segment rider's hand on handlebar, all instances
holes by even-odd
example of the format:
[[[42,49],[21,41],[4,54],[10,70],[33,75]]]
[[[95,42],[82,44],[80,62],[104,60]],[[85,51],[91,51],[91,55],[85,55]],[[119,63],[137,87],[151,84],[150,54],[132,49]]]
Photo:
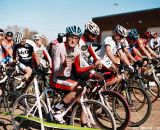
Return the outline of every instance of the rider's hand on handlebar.
[[[104,77],[103,76],[96,72],[94,72],[93,75],[95,78],[102,80],[104,80]]]
[[[131,65],[128,66],[128,67],[131,72],[134,72],[134,67]]]
[[[153,58],[152,57],[151,61],[153,64],[157,64],[158,63],[157,59]]]
[[[98,60],[94,63],[94,67],[97,69],[102,69],[102,62],[101,64],[100,60]]]
[[[7,63],[9,64],[6,66],[15,67],[16,66],[16,62],[12,61],[14,62]]]

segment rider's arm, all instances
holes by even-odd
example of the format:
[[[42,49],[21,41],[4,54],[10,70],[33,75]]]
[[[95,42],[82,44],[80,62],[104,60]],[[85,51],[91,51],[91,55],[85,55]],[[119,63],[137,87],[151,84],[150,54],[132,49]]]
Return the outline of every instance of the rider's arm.
[[[142,40],[138,40],[138,43],[140,48],[149,59],[152,59],[151,55],[149,53],[145,48],[143,44],[143,41]]]
[[[153,57],[158,58],[158,56],[147,44],[146,47],[147,49]]]
[[[124,50],[121,49],[117,50],[117,53],[119,57],[122,61],[123,62],[127,65],[130,66],[131,65],[126,55],[123,51]]]
[[[52,67],[52,63],[51,58],[47,50],[45,48],[43,52],[45,57],[49,63],[50,67],[51,69]]]
[[[37,65],[41,64],[40,63],[40,61],[37,51],[35,52],[33,52],[32,55],[35,60]]]
[[[133,61],[135,61],[134,57],[132,56],[130,52],[129,52],[127,47],[124,47],[124,51],[129,58]]]
[[[106,45],[106,49],[105,47],[106,51],[105,49],[106,53],[110,59],[115,65],[116,63],[116,59],[115,59],[113,54],[112,53],[110,45]]]
[[[133,49],[134,53],[140,57],[140,58],[144,58],[143,57],[137,48],[133,47]]]
[[[152,38],[149,42],[150,47],[153,49],[154,49],[154,39]]]
[[[81,73],[83,73],[89,71],[94,68],[94,65],[92,65],[85,67],[80,67],[80,55],[79,55],[75,57],[74,66],[75,64],[76,72],[80,74]]]
[[[57,51],[55,55],[51,57],[53,58],[52,59],[53,65],[52,63],[53,67],[53,71],[52,71],[55,76],[64,76],[65,65],[64,67],[62,62],[61,64],[61,57],[60,52]]]
[[[16,44],[13,49],[13,61],[16,61],[17,55],[17,50],[18,44]]]
[[[95,63],[98,59],[100,59],[99,56],[98,57],[94,50],[92,46],[92,44],[88,47],[88,51],[93,58]]]
[[[6,45],[5,41],[2,41],[2,46],[4,50],[5,48],[5,50],[11,58],[12,56],[13,58],[13,53],[12,49],[6,47]]]

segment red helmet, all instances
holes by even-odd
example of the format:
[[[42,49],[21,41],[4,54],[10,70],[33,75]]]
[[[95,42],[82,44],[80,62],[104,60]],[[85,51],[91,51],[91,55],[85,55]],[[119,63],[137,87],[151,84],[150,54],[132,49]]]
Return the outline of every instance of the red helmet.
[[[151,38],[152,36],[150,31],[146,31],[144,34],[145,37],[147,38]]]

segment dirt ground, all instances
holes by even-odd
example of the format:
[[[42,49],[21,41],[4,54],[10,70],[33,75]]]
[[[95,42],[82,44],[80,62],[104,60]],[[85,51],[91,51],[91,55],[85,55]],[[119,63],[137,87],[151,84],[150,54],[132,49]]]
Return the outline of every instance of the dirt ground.
[[[133,128],[129,127],[125,129],[128,130],[160,130],[160,99],[157,99],[159,100],[155,102],[152,107],[152,111],[150,116],[148,120],[141,126],[137,128]],[[11,130],[13,129],[11,119],[11,117],[7,115],[8,116],[0,114],[0,130]]]

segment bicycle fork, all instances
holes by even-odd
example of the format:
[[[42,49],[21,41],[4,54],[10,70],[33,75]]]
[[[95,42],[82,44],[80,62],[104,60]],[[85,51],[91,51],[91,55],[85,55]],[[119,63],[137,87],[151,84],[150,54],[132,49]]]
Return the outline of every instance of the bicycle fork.
[[[87,108],[84,104],[84,100],[83,95],[80,99],[80,103],[82,107],[82,109],[87,117],[88,121],[88,125],[91,129],[91,124],[96,125],[95,121],[94,120],[91,112],[89,107],[87,105]]]

